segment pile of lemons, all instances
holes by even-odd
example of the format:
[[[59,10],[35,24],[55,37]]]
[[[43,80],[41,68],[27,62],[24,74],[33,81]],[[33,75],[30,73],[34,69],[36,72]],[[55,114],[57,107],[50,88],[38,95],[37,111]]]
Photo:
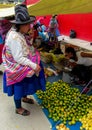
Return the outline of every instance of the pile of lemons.
[[[92,96],[87,95],[85,94],[81,94],[79,90],[79,89],[74,87],[69,84],[66,83],[61,80],[56,81],[58,82],[52,82],[54,83],[47,82],[46,85],[46,91],[42,92],[43,91],[38,91],[37,94],[38,98],[41,99],[42,102],[41,103],[42,108],[46,108],[48,111],[48,118],[54,119],[52,120],[55,122],[61,121],[65,126],[68,122],[69,125],[74,125],[78,120],[79,122],[81,118],[82,120],[80,121],[84,123],[85,122],[84,120],[88,117],[85,117],[89,112],[90,109],[92,109]],[[90,120],[89,122],[92,122],[92,119],[88,118],[89,119],[86,121]],[[86,129],[86,125],[83,125],[83,129],[85,127]],[[88,114],[92,116],[92,114]],[[84,117],[86,118],[84,119],[83,117]],[[91,129],[92,130],[92,126]],[[82,129],[81,127],[80,129]],[[89,130],[88,128],[87,130]]]
[[[61,124],[60,124],[56,126],[56,130],[70,130],[70,129],[66,127],[62,122]]]
[[[87,130],[92,130],[92,110],[90,110],[88,114],[84,116],[82,116],[84,117],[80,119],[80,120],[82,124],[82,127],[81,125],[80,130],[86,129]]]

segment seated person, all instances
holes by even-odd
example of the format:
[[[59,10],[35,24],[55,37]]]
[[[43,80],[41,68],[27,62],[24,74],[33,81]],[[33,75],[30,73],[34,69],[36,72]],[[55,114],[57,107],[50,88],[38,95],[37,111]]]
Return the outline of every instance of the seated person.
[[[75,66],[79,64],[82,65],[89,67],[92,66],[92,53],[80,51],[74,51],[76,50],[72,47],[67,47],[65,50],[65,57],[69,60],[68,67],[72,68],[71,69]],[[64,77],[63,76],[64,80],[65,80],[64,76],[65,78],[67,74],[69,80],[68,81],[70,84],[70,76],[68,74],[64,73],[63,75]]]
[[[72,47],[67,47],[65,51],[65,55],[67,59],[69,59],[70,62],[72,66],[78,64],[82,64],[86,66],[91,66],[92,64],[92,53],[80,51],[74,51],[76,50]],[[72,65],[71,60],[73,60],[74,61]]]

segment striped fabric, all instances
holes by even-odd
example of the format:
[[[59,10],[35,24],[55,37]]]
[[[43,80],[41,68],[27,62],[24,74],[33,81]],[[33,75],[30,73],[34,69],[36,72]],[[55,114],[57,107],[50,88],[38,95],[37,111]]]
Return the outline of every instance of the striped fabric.
[[[28,72],[31,71],[30,76],[31,77],[32,76],[34,71],[30,68],[31,67],[21,65],[16,62],[13,58],[11,54],[11,52],[9,48],[7,48],[9,47],[5,45],[3,49],[2,56],[4,67],[6,68],[5,72],[6,70],[6,76],[7,86],[10,85],[11,85],[18,82],[22,81],[27,75]],[[32,61],[37,63],[37,61],[39,65],[40,61],[40,56],[38,52],[36,52],[36,55],[32,56],[30,53],[29,57]]]

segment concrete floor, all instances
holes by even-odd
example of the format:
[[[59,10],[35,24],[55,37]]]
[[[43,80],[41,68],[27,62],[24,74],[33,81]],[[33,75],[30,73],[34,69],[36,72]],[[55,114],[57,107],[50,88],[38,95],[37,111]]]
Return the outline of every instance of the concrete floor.
[[[2,84],[2,75],[0,75],[0,114],[1,112],[0,117],[0,130],[52,130],[50,129],[50,125],[51,125],[46,116],[42,110],[41,108],[36,101],[35,99],[35,104],[30,105],[30,104],[23,103],[23,107],[29,110],[32,113],[28,116],[24,116],[26,117],[16,114],[15,113],[15,109],[13,99],[13,97],[9,97],[5,94],[3,93]],[[3,70],[3,66],[1,64],[0,69],[1,70]]]

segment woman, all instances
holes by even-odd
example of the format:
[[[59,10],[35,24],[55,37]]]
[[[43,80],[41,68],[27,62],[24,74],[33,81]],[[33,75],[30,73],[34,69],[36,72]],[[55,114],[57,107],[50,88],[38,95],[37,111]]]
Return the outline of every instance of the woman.
[[[35,17],[33,16],[29,16],[28,11],[26,5],[22,4],[15,6],[15,20],[14,20],[10,22],[14,25],[13,26],[9,31],[6,37],[5,44],[3,50],[2,57],[5,70],[3,78],[3,84],[4,92],[8,94],[8,96],[14,96],[14,101],[15,105],[16,113],[25,116],[30,115],[30,112],[24,108],[22,107],[21,100],[27,103],[33,104],[33,100],[28,98],[27,99],[27,95],[34,94],[38,89],[45,91],[45,81],[44,72],[41,64],[40,59],[39,53],[37,53],[33,56],[31,53],[31,51],[30,47],[27,43],[25,36],[30,30],[30,24],[34,22],[35,21]]]
[[[56,14],[52,16],[49,23],[49,30],[48,28],[49,35],[49,39],[53,40],[51,41],[56,41],[58,36],[60,36],[60,33],[58,28],[59,24],[58,23],[57,14]]]

